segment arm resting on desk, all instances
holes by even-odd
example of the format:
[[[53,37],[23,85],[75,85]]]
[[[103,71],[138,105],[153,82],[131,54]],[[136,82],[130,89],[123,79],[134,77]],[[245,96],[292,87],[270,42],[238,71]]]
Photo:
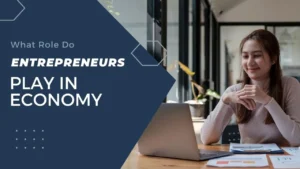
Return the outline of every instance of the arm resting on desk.
[[[286,97],[284,98],[285,102],[285,112],[273,98],[272,99],[265,107],[268,110],[272,117],[278,129],[284,138],[288,141],[291,146],[299,146],[300,144],[300,86],[299,82],[295,79],[291,78],[289,78],[285,83],[283,87],[287,89],[283,90]]]
[[[210,144],[218,142],[222,133],[224,129],[230,121],[232,116],[234,112],[234,109],[232,105],[228,105],[223,102],[221,97],[219,102],[215,108],[210,114],[205,121],[200,133],[202,143],[208,145],[206,144]],[[225,93],[233,91],[233,87],[229,87],[225,92]]]

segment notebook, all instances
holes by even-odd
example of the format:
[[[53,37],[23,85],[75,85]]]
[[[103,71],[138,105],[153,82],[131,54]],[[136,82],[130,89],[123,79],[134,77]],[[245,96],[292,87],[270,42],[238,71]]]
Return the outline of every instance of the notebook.
[[[230,152],[231,152],[235,154],[282,154],[284,153],[283,149],[279,148],[275,143],[267,144],[244,144],[234,143],[230,143]]]

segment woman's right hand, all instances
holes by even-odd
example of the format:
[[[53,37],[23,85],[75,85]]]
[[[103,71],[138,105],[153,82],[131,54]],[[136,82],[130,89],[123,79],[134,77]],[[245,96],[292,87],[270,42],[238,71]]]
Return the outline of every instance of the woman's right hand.
[[[225,104],[234,103],[238,103],[243,105],[249,110],[255,110],[256,106],[256,104],[253,99],[240,99],[238,96],[238,94],[242,91],[239,91],[235,92],[230,92],[224,95],[223,100],[223,101]]]

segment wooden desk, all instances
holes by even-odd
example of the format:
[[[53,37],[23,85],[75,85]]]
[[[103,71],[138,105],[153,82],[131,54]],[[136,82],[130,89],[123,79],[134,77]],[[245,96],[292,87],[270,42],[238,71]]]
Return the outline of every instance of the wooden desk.
[[[156,157],[152,157],[144,156],[139,154],[137,146],[135,146],[135,147],[130,154],[124,164],[123,163],[122,169],[219,169],[215,167],[207,167],[206,165],[207,161],[193,161],[174,159]],[[204,149],[211,150],[215,150],[228,151],[229,147],[228,145],[221,145],[209,146],[199,145],[199,148]],[[268,157],[269,167],[259,168],[262,169],[273,169],[273,167],[271,162],[269,158]],[[241,168],[244,169],[254,169],[252,168]]]

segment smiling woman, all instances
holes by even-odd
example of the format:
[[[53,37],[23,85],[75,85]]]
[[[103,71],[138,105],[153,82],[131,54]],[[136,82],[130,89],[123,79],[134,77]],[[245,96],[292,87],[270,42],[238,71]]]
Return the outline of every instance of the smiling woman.
[[[240,45],[240,51],[242,54],[243,80],[243,86],[248,92],[253,90],[257,86],[261,86],[257,90],[263,89],[258,94],[262,95],[260,102],[264,104],[268,103],[272,96],[282,108],[282,95],[283,97],[282,88],[282,75],[279,56],[280,56],[279,44],[275,36],[271,33],[267,31],[263,30],[258,30],[253,32],[249,35],[243,39]],[[252,99],[247,99],[245,95],[244,90],[237,94],[242,98],[246,99],[243,104],[238,105],[239,110],[241,110],[237,112],[238,121],[245,122],[249,121],[251,112],[246,108],[251,110],[255,109],[247,104],[247,103],[255,101]],[[269,114],[268,114],[266,119],[266,123],[269,123],[273,122]],[[268,95],[264,92],[269,92],[269,95]],[[252,86],[248,85],[252,83]]]
[[[265,75],[266,76],[271,66],[271,64],[270,57],[264,57],[262,56],[269,55],[263,50],[265,49],[261,49],[260,45],[257,41],[253,40],[249,40],[244,43],[242,51],[242,64],[243,68],[252,79],[262,79],[267,77],[262,77],[262,75]]]
[[[300,106],[299,102],[300,98],[300,85],[297,80],[291,77],[282,76],[281,68],[279,60],[280,53],[278,41],[273,34],[265,30],[256,30],[251,33],[242,40],[240,46],[241,59],[243,70],[243,79],[242,83],[231,86],[225,91],[218,104],[213,111],[208,117],[201,130],[201,139],[204,144],[209,144],[217,142],[226,125],[228,124],[233,114],[236,115],[242,143],[276,143],[280,145],[300,146],[300,114],[299,112]]]

